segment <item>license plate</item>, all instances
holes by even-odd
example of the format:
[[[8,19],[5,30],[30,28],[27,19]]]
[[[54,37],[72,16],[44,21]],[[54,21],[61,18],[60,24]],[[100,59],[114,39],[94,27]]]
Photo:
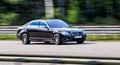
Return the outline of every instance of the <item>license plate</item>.
[[[82,36],[75,36],[75,38],[82,38]]]

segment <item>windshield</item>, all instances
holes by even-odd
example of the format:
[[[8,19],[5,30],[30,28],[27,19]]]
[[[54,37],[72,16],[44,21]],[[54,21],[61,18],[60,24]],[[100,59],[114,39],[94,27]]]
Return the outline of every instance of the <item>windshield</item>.
[[[47,20],[47,22],[50,28],[66,28],[70,27],[68,24],[61,20]]]

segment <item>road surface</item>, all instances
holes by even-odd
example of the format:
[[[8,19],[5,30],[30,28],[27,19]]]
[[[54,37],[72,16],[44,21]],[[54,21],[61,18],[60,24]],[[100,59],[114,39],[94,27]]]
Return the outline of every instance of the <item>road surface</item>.
[[[28,45],[24,45],[20,42],[22,41],[0,41],[0,54],[28,54],[32,55],[30,54],[39,55],[54,55],[69,56],[90,56],[97,57],[95,56],[100,57],[120,57],[120,42],[95,42],[87,41],[83,44],[69,43],[67,43],[62,45],[46,44],[42,42],[36,43],[37,42],[32,42],[32,43]]]
[[[120,57],[120,42],[95,42],[87,41],[83,44],[75,44],[74,42],[68,43],[62,45],[46,44],[42,42],[36,43],[37,42],[32,42],[32,43],[28,45],[24,45],[20,42],[22,41],[0,41],[0,54],[27,54],[32,55],[30,54],[39,55],[59,55],[63,56],[61,55],[66,56],[64,55],[69,56],[86,56],[101,57]],[[42,63],[25,63],[9,62],[0,62],[0,65],[58,65],[56,64]],[[76,65],[74,64],[63,64],[66,65]],[[64,65],[62,64],[57,64],[59,65]]]

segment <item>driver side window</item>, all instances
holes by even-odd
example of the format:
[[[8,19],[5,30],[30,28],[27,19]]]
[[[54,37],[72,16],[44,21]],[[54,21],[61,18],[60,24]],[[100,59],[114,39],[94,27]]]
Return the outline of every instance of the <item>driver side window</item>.
[[[44,28],[48,26],[43,22],[40,22],[40,28]]]

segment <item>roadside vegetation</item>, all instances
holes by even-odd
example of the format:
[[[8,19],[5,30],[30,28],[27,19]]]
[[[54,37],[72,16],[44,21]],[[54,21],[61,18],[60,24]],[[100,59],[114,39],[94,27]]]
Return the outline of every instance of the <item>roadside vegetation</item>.
[[[115,34],[109,35],[105,34],[107,35],[88,35],[87,37],[87,41],[120,41],[120,34]]]
[[[54,10],[54,17],[50,17],[53,18],[62,19],[71,24],[89,25],[120,25],[120,0],[53,0]],[[45,13],[44,0],[0,0],[0,25],[21,25],[29,21],[37,19],[51,19],[45,17]]]
[[[120,34],[114,34],[112,35],[87,35],[87,41],[120,41]],[[18,40],[15,34],[0,34],[0,40]]]
[[[16,38],[16,34],[0,34],[0,40],[19,40]]]

